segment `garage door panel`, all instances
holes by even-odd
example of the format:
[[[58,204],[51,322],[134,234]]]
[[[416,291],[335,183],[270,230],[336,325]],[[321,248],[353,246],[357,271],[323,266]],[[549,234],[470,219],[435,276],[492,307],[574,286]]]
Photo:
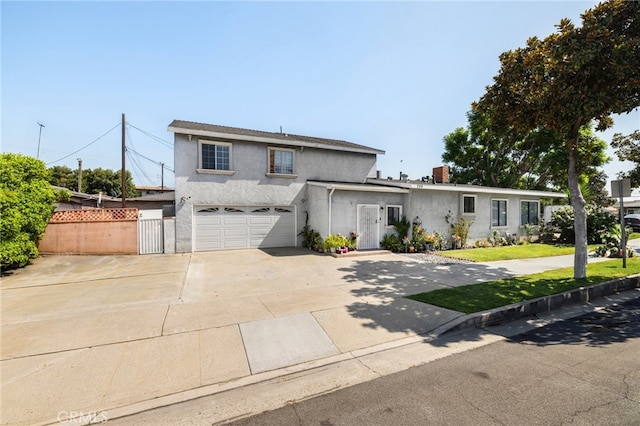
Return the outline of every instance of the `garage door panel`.
[[[239,216],[233,215],[235,216],[223,216],[223,221],[222,221],[225,226],[245,226],[249,224],[249,219],[245,216]]]
[[[198,218],[197,223],[203,226],[218,226],[222,224],[222,217],[218,217],[204,216],[206,217],[202,217]]]
[[[268,236],[272,229],[268,228],[251,228],[249,231],[249,236],[253,238],[261,238],[263,239]]]
[[[265,216],[250,216],[249,219],[249,224],[253,226],[254,225],[266,225],[270,226],[273,222],[273,220],[271,216],[263,215]]]
[[[222,234],[224,239],[230,238],[234,239],[246,237],[248,233],[248,229],[244,228],[227,228],[222,230]]]
[[[244,237],[243,239],[228,239],[224,240],[224,248],[227,249],[239,249],[248,248],[247,245],[247,241]]]
[[[204,239],[217,239],[221,238],[223,234],[223,230],[221,228],[207,227],[202,227],[198,229],[200,229],[199,238]]]
[[[200,207],[195,210],[195,250],[200,251],[226,249],[255,248],[284,247],[295,245],[295,224],[294,209],[290,207],[245,207],[241,208],[227,207]]]

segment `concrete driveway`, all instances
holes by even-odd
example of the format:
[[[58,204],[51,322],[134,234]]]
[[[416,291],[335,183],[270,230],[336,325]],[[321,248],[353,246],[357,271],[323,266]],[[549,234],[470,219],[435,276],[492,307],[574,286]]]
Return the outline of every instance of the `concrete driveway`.
[[[206,394],[304,368],[305,363],[327,363],[396,345],[410,337],[417,339],[462,314],[405,299],[404,295],[440,288],[490,280],[519,273],[507,265],[467,264],[435,265],[391,253],[337,259],[300,249],[233,251],[172,255],[128,256],[50,256],[37,259],[34,264],[1,279],[2,306],[1,321],[2,424],[45,424],[92,415],[114,416]]]

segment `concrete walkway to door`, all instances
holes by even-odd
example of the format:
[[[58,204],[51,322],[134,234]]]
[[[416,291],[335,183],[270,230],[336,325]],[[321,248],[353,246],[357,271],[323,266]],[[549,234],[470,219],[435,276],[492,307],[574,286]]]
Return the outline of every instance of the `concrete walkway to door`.
[[[1,349],[1,424],[46,424],[90,414],[103,420],[226,390],[404,344],[408,340],[429,342],[424,336],[463,314],[405,299],[405,295],[571,265],[572,257],[486,264],[429,264],[406,256],[389,254],[338,259],[300,249],[230,251],[176,255],[120,256],[54,256],[37,259],[33,265],[2,278]]]

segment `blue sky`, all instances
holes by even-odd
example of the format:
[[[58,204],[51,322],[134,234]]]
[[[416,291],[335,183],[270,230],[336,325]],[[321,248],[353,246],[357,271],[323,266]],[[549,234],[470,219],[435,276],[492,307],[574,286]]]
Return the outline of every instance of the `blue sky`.
[[[547,36],[564,16],[579,24],[579,14],[597,3],[587,1],[557,2],[74,2],[1,2],[1,78],[2,150],[36,156],[40,121],[43,125],[39,157],[50,165],[77,167],[77,158],[83,158],[83,168],[120,168],[120,131],[118,127],[83,151],[72,154],[118,124],[124,112],[128,123],[170,143],[174,136],[166,131],[170,121],[177,119],[262,130],[298,134],[347,140],[387,151],[377,162],[384,176],[397,176],[401,170],[414,179],[431,173],[432,168],[441,164],[444,136],[467,123],[466,114],[472,102],[478,99],[499,69],[498,54],[524,45],[530,36]],[[129,147],[146,158],[173,166],[172,148],[130,127],[127,133]],[[135,164],[128,158],[137,185],[160,185],[160,166],[132,153]],[[614,132],[628,133],[640,127],[640,110],[616,119],[616,127],[599,136],[609,142]],[[632,165],[615,161],[605,168],[610,177]],[[165,171],[165,185],[173,185],[173,173]]]

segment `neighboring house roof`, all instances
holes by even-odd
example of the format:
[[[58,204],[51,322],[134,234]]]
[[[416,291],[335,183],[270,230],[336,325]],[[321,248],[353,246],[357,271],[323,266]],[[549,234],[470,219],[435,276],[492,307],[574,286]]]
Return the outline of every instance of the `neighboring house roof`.
[[[80,201],[84,200],[89,201],[96,201],[100,200],[104,203],[107,202],[121,203],[122,199],[119,197],[114,197],[103,194],[90,194],[69,190],[68,188],[51,185],[56,190],[66,190],[70,192],[72,201]],[[156,202],[162,201],[173,202],[175,201],[175,190],[167,190],[163,193],[145,195],[138,197],[127,197],[126,201]]]
[[[166,192],[167,191],[172,191],[175,189],[164,186],[165,187],[159,186],[135,186],[136,190],[141,191],[162,191]]]
[[[166,201],[175,202],[175,193],[174,189],[169,191],[166,191],[162,193],[153,194],[140,196],[138,197],[127,198],[127,201]]]
[[[264,143],[270,143],[300,147],[309,147],[321,149],[373,154],[384,154],[385,151],[341,140],[321,138],[283,133],[262,131],[208,124],[179,120],[175,120],[168,126],[168,131],[180,134],[246,141]]]
[[[308,180],[307,185],[324,187],[328,189],[332,189],[350,191],[389,193],[409,193],[410,189],[401,188],[390,186],[364,184],[350,183],[332,182],[312,181]]]
[[[113,197],[105,194],[91,194],[80,192],[69,190],[69,188],[52,185],[52,188],[56,190],[65,190],[70,193],[72,198],[87,200],[98,200],[99,198],[104,201],[116,201],[120,202],[121,198],[117,197]]]
[[[412,190],[444,191],[466,193],[464,192],[475,193],[485,193],[509,195],[531,196],[543,198],[567,198],[567,194],[558,192],[531,190],[525,190],[505,188],[489,187],[465,184],[439,183],[436,184],[423,182],[408,182],[393,180],[373,179],[369,178],[366,183],[383,186],[390,186]]]

